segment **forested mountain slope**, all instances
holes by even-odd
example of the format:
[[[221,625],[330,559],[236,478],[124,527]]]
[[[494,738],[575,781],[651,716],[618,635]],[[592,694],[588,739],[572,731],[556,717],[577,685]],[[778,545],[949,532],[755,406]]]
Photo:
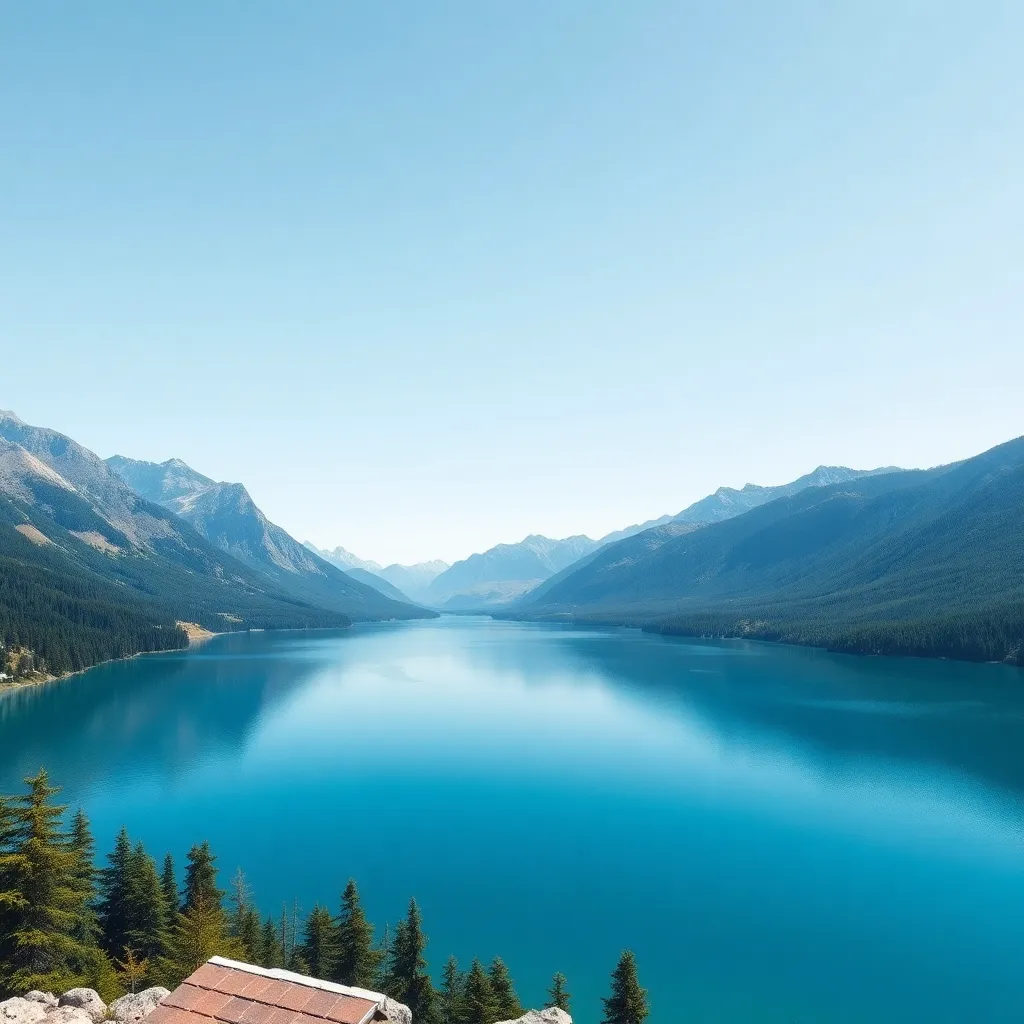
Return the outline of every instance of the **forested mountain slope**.
[[[1024,629],[1024,439],[1018,439],[961,463],[933,470],[889,473],[813,488],[775,500],[729,520],[674,534],[681,524],[655,528],[602,549],[589,562],[520,604],[522,614],[628,621],[663,630],[702,634],[756,636],[855,649],[1019,660]]]
[[[44,460],[0,435],[0,643],[4,648],[2,672],[28,667],[56,674],[81,668],[95,662],[132,653],[183,646],[187,640],[175,621],[195,622],[211,630],[347,625],[348,617],[295,600],[214,547],[169,512],[135,498],[118,480],[104,481],[88,458],[75,474],[75,452],[68,448],[59,455],[62,466],[87,483],[98,500],[86,495]],[[36,450],[45,455],[47,446],[37,443]]]
[[[360,619],[414,618],[432,614],[356,579],[323,559],[266,518],[242,484],[217,482],[196,472],[177,458],[159,464],[113,456],[106,464],[141,496],[176,513],[206,539],[298,599]]]

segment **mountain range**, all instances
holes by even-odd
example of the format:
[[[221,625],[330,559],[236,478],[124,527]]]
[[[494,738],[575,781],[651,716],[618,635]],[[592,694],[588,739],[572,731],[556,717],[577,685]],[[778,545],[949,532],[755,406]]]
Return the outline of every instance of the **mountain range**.
[[[762,503],[738,515],[703,524],[677,519],[611,544],[519,600],[514,612],[520,616],[630,623],[665,632],[720,636],[752,636],[861,652],[891,652],[1024,662],[1024,437],[962,462],[925,471],[888,471],[806,487]]]
[[[379,589],[383,593],[391,595],[401,594],[404,600],[412,600],[422,603],[427,603],[427,588],[434,579],[450,567],[447,562],[436,560],[409,565],[394,563],[383,567],[375,561],[362,559],[339,545],[330,551],[319,549],[307,540],[303,546],[325,560],[344,570],[351,576]]]
[[[416,617],[432,613],[390,600],[327,565],[305,575],[261,556],[258,545],[241,543],[230,531],[213,525],[225,519],[214,517],[201,530],[169,507],[141,496],[96,455],[57,431],[27,425],[11,412],[0,412],[0,639],[4,661],[25,655],[55,675],[129,653],[180,646],[188,640],[178,622],[190,623],[215,632],[235,629],[345,626],[355,618]],[[170,490],[194,485],[187,467],[175,463],[169,475],[184,478]],[[235,491],[235,496],[248,516],[255,515]],[[279,538],[267,523],[266,536]]]
[[[405,618],[419,615],[403,596],[390,597],[325,561],[265,517],[242,484],[217,482],[193,470],[178,458],[158,464],[114,456],[105,461],[108,467],[140,496],[174,512],[210,542],[299,599],[321,607],[341,611],[355,619]]]

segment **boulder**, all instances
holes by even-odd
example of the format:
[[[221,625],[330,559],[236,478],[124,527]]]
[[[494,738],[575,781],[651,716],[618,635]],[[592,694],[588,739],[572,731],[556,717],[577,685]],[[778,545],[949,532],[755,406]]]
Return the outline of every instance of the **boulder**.
[[[43,1019],[46,1014],[46,1006],[40,1002],[19,997],[14,997],[0,1002],[0,1024],[32,1024]]]
[[[572,1024],[572,1017],[566,1012],[554,1006],[540,1011],[530,1010],[521,1017],[513,1021],[500,1022],[502,1024]]]
[[[166,988],[156,986],[135,994],[127,994],[112,1002],[108,1009],[110,1017],[123,1024],[135,1024],[150,1013],[160,1002],[170,994]]]
[[[42,1024],[93,1024],[93,1018],[85,1008],[73,1006],[60,1006],[56,1007],[47,1007],[47,1012]]]
[[[64,993],[59,999],[58,1003],[59,1007],[69,1006],[85,1010],[95,1024],[100,1024],[107,1016],[107,1006],[95,990],[88,988],[76,988]]]
[[[33,990],[24,995],[23,999],[41,1003],[45,1006],[54,1007],[58,1005],[57,997],[52,993]]]
[[[412,1014],[409,1007],[394,1000],[386,996],[381,1009],[385,1019],[393,1024],[412,1024]]]

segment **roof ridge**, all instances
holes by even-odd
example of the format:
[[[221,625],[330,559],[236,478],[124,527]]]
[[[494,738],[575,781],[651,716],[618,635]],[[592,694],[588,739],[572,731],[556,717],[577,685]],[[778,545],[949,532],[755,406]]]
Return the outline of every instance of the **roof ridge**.
[[[314,978],[279,968],[265,968],[219,956],[212,956],[208,963],[224,968],[236,970],[260,976],[322,990],[341,995],[345,995],[374,1002],[382,1006],[387,997],[382,993]]]

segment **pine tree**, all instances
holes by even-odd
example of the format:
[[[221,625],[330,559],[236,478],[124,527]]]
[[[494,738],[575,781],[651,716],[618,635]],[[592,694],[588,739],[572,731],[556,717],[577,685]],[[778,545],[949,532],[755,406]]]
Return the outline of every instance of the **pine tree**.
[[[209,906],[221,906],[224,896],[224,892],[216,887],[217,878],[216,857],[212,854],[208,841],[192,846],[188,854],[185,881],[184,908],[189,909],[197,905],[200,898]]]
[[[17,849],[18,831],[16,814],[13,799],[0,795],[0,999],[16,994],[10,986],[9,972],[14,953],[13,938],[15,925],[24,900],[19,888],[21,861]]]
[[[495,957],[489,969],[489,977],[500,1020],[513,1020],[523,1015],[523,1009],[515,990],[513,981],[506,965],[500,957]]]
[[[99,872],[100,898],[98,908],[98,919],[101,931],[103,948],[111,955],[117,957],[122,955],[125,947],[129,945],[129,870],[132,854],[131,841],[126,828],[122,827],[116,839],[114,849],[108,856],[108,865]]]
[[[130,947],[138,958],[153,964],[165,953],[169,929],[162,885],[153,860],[139,842],[130,854],[127,869],[126,899],[127,903],[125,946]]]
[[[212,956],[217,955],[232,957],[238,955],[237,941],[228,936],[223,908],[219,903],[210,903],[201,891],[196,894],[192,904],[179,914],[168,940],[166,956],[161,959],[157,973],[163,984],[170,988],[175,987]]]
[[[238,868],[231,884],[231,913],[229,919],[229,928],[232,935],[237,938],[243,955],[248,962],[255,962],[259,960],[263,942],[259,915],[253,903],[252,897],[244,873]]]
[[[333,979],[343,984],[370,989],[376,984],[382,958],[381,951],[373,946],[373,926],[367,919],[362,907],[355,881],[350,879],[342,895],[341,910],[338,921],[338,959]]]
[[[262,925],[261,938],[257,960],[258,964],[266,968],[283,968],[285,964],[285,958],[277,926],[269,916]]]
[[[570,1014],[571,995],[566,989],[567,978],[560,972],[557,972],[553,977],[551,986],[548,991],[548,1001],[545,1007],[556,1007]]]
[[[649,1014],[646,990],[639,985],[634,954],[627,949],[622,954],[612,975],[611,996],[602,1000],[604,1004],[604,1018],[601,1024],[642,1024]]]
[[[446,963],[442,978],[442,985],[439,995],[438,1003],[439,1015],[441,1024],[464,1024],[466,1017],[466,1000],[465,996],[466,978],[459,969],[457,959],[452,955]]]
[[[165,856],[161,876],[161,886],[164,897],[165,910],[168,927],[172,926],[180,907],[174,863],[172,855],[168,852]]]
[[[325,980],[330,979],[336,970],[338,954],[338,936],[330,911],[317,905],[308,916],[305,924],[301,954],[310,975],[315,978]]]
[[[489,976],[478,960],[474,958],[465,983],[465,1024],[492,1024],[500,1019]]]
[[[85,929],[90,894],[78,876],[79,858],[59,824],[66,807],[53,804],[52,799],[60,789],[50,785],[45,769],[25,780],[30,792],[16,800],[14,808],[13,857],[5,863],[11,873],[13,898],[4,901],[13,910],[8,937],[11,944],[5,983],[18,992],[34,989],[56,991],[76,986],[86,975],[93,960],[89,948],[80,938]]]
[[[75,876],[78,884],[87,895],[86,908],[83,915],[81,932],[77,937],[87,946],[96,946],[99,936],[99,924],[95,909],[97,872],[95,866],[95,844],[88,819],[84,811],[80,807],[73,817],[69,838],[69,845],[76,855]]]
[[[414,1020],[426,1023],[436,1018],[435,995],[431,981],[426,971],[427,963],[424,954],[427,942],[422,926],[422,920],[417,903],[414,898],[410,903],[406,919],[400,923],[396,930],[388,976],[388,986],[387,993],[410,1008]]]

